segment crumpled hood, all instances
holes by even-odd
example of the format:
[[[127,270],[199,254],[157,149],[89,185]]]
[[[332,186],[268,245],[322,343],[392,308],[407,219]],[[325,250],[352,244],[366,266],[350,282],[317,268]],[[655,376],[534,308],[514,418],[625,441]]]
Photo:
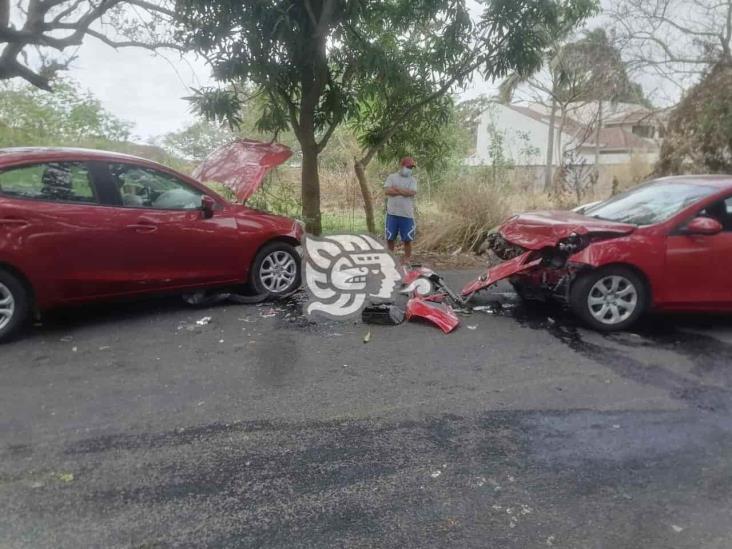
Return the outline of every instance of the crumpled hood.
[[[579,235],[593,235],[622,236],[632,233],[637,227],[633,225],[602,220],[566,211],[538,211],[518,215],[507,220],[499,229],[500,234],[510,243],[529,250],[536,250],[555,245],[561,240],[575,233]]]

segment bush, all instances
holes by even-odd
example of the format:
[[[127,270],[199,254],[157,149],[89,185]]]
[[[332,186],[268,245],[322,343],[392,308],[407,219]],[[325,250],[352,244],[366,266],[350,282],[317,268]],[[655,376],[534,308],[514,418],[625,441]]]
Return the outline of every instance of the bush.
[[[485,184],[476,184],[459,180],[454,183],[446,184],[435,197],[434,202],[421,212],[417,249],[444,252],[477,252],[489,231],[506,219],[510,210],[503,191],[496,186]]]

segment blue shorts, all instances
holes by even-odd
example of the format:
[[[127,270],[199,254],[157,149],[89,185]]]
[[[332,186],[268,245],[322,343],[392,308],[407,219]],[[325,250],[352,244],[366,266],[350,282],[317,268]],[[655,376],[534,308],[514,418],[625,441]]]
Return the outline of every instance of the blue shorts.
[[[414,240],[416,227],[415,221],[413,218],[398,216],[387,214],[385,225],[385,235],[387,241],[394,241],[398,235],[403,242],[410,242]]]

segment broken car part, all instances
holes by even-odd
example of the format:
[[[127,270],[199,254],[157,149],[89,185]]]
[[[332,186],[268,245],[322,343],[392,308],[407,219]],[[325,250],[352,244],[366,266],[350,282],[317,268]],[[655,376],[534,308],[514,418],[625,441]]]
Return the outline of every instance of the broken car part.
[[[430,301],[421,296],[414,296],[407,303],[405,314],[406,319],[420,318],[428,321],[436,325],[446,334],[450,333],[460,324],[460,320],[454,311],[447,304]]]
[[[380,304],[366,307],[362,312],[362,321],[367,324],[388,325],[400,325],[405,319],[405,311],[393,304]]]

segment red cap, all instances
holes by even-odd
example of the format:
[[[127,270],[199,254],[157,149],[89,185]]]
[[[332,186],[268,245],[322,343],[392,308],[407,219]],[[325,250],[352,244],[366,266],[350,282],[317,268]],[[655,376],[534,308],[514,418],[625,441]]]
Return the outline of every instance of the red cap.
[[[414,159],[408,156],[401,159],[400,164],[401,166],[409,168],[413,168],[416,167],[416,163]]]

